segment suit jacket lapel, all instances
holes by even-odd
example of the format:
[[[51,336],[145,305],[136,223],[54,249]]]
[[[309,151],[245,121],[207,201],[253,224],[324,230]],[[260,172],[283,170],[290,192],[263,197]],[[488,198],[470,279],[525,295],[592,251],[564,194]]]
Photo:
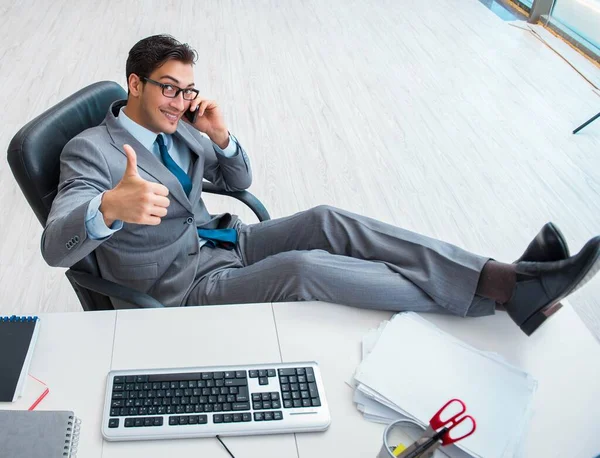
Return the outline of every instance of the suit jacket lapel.
[[[115,147],[125,156],[123,145],[128,144],[135,150],[137,157],[137,166],[153,177],[168,188],[170,193],[169,197],[173,197],[183,206],[191,212],[192,206],[181,185],[175,176],[149,151],[132,136],[127,130],[123,128],[114,115],[114,110],[119,110],[123,105],[116,101],[111,107],[107,115],[106,120],[107,129]]]

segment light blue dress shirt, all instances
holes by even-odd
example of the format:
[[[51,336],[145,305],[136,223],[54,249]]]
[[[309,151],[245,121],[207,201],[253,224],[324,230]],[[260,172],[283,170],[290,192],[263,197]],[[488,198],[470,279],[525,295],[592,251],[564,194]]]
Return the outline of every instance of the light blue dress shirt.
[[[89,239],[96,240],[106,238],[123,227],[123,222],[119,220],[115,221],[110,228],[106,226],[103,215],[99,209],[104,192],[91,200],[87,209],[85,221],[85,226]],[[122,107],[117,118],[123,128],[124,128],[156,157],[158,161],[162,162],[158,144],[156,141],[157,134],[136,123],[125,114]],[[167,147],[169,154],[178,165],[187,173],[189,170],[192,158],[192,154],[186,144],[172,135],[161,133]],[[237,145],[230,135],[228,146],[224,149],[213,143],[214,150],[217,154],[221,154],[227,157],[233,157],[237,152]]]

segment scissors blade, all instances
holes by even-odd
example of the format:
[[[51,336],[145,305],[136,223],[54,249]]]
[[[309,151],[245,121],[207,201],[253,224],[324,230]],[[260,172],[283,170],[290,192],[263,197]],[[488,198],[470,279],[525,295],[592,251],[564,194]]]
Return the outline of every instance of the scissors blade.
[[[441,438],[448,430],[445,426],[444,428],[430,437],[424,436],[412,445],[399,456],[399,458],[417,458],[421,457],[430,452],[431,453],[440,446],[440,442]]]

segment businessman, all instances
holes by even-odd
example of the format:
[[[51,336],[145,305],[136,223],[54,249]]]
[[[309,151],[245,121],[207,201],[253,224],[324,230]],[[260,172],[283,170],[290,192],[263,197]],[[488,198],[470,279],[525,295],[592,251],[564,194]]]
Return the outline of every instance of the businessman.
[[[131,48],[126,64],[128,99],[113,103],[101,124],[74,137],[62,151],[59,187],[42,238],[43,257],[50,265],[70,267],[94,250],[102,277],[147,293],[167,306],[306,300],[328,301],[352,306],[399,311],[440,312],[466,316],[492,315],[497,307],[505,309],[526,334],[530,334],[561,306],[558,302],[591,278],[599,268],[600,237],[592,238],[577,255],[570,257],[566,242],[554,224],[547,224],[515,263],[505,264],[463,250],[455,246],[333,207],[321,206],[282,218],[247,226],[231,214],[209,215],[201,197],[203,178],[229,191],[244,190],[251,185],[251,169],[248,155],[237,139],[230,134],[218,104],[203,97],[195,87],[193,67],[197,57],[195,50],[169,36],[161,35],[144,38]],[[184,116],[188,110],[197,117],[193,123]],[[127,305],[115,301],[116,308]]]

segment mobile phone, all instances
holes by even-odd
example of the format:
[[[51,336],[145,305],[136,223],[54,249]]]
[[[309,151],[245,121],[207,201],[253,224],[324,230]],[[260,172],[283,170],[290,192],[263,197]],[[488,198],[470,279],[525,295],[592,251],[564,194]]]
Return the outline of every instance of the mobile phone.
[[[190,122],[193,124],[195,123],[198,116],[199,110],[198,106],[194,112],[193,110],[193,112],[188,109],[184,114],[188,120]]]

